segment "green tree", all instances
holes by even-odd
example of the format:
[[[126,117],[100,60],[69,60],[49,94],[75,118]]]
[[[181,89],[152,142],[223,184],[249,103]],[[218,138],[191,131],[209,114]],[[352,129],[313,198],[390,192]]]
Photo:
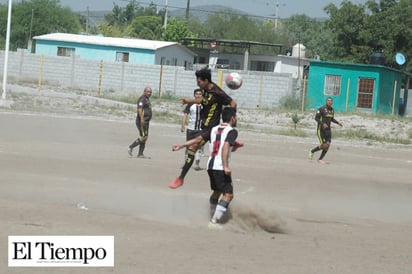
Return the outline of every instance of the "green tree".
[[[305,15],[294,15],[289,18],[284,20],[283,21],[280,27],[280,30],[282,38],[282,43],[287,46],[291,47],[297,43],[302,43],[307,49],[306,53],[306,57],[311,58],[317,55],[327,59],[330,58],[327,56],[328,50],[332,45],[332,34],[330,29],[328,29],[325,23],[315,19],[309,17]]]
[[[132,0],[123,8],[118,5],[114,3],[114,5],[111,13],[105,15],[105,24],[112,26],[116,26],[120,28],[126,28],[132,22],[135,17],[145,15],[153,15],[153,8],[157,7],[152,4],[146,9],[140,5],[136,0]]]
[[[103,35],[103,36],[112,37],[123,37],[124,32],[119,26],[115,25],[111,25],[107,22],[103,22],[98,25],[98,27],[99,33]]]
[[[397,1],[395,0],[380,0],[379,3],[377,3],[373,0],[368,0],[366,3],[366,5],[372,13],[377,13],[383,11],[396,5],[397,5]]]
[[[208,30],[206,25],[201,22],[200,21],[199,19],[195,18],[190,18],[188,24],[188,28],[190,32],[195,34],[199,37],[205,38],[203,37],[208,37]]]
[[[33,36],[45,34],[53,32],[76,33],[80,32],[82,29],[79,17],[68,8],[62,8],[59,0],[33,0],[29,1],[23,1],[13,5],[11,25],[10,50],[14,50],[18,48],[27,48],[28,42]],[[2,5],[0,8],[0,44],[1,48],[4,48],[5,43],[7,19],[7,5]],[[33,21],[31,20],[33,13]]]
[[[341,3],[341,7],[337,8],[334,4],[329,4],[324,9],[330,17],[326,23],[332,34],[333,44],[328,50],[328,55],[333,57],[335,61],[356,62],[358,61],[365,62],[365,44],[360,35],[361,31],[364,29],[367,17],[366,11],[364,5],[356,5],[349,1],[346,0]]]
[[[163,22],[164,11],[157,13],[157,6],[151,2],[148,7],[142,7],[136,0],[132,0],[123,8],[116,4],[115,3],[111,13],[105,15],[105,20],[98,27],[101,33],[106,36],[120,37],[127,36],[151,39],[160,39],[161,35],[161,22]],[[138,27],[145,27],[142,29],[138,29]],[[150,37],[158,37],[156,38],[148,38]]]
[[[412,30],[410,26],[412,25],[412,0],[402,0],[398,3],[392,3],[395,1],[381,1],[380,5],[374,4],[372,0],[367,3],[372,13],[368,19],[364,29],[360,34],[366,45],[371,49],[382,49],[386,57],[386,61],[385,65],[397,68],[399,68],[393,57],[397,52],[401,52],[406,56],[412,56],[412,42],[410,38],[412,34]],[[408,71],[412,71],[412,64],[408,59],[404,68]]]
[[[171,18],[168,22],[167,26],[163,31],[162,36],[162,40],[167,41],[172,41],[176,42],[181,43],[183,42],[181,38],[184,37],[189,37],[193,38],[196,36],[192,33],[191,33],[188,27],[188,24],[186,20],[179,20],[175,18]]]
[[[327,25],[333,35],[333,45],[329,47],[328,54],[333,60],[360,63],[370,63],[370,57],[374,50],[382,49],[386,57],[385,65],[391,67],[400,68],[395,62],[393,58],[397,52],[401,52],[406,56],[412,56],[412,42],[410,38],[412,34],[412,0],[382,0],[378,2],[371,0],[367,1],[365,5],[356,5],[344,0],[339,8],[332,4],[328,5],[325,10],[330,16]],[[412,71],[412,64],[407,58],[407,63],[401,68],[408,71]]]
[[[276,43],[277,39],[277,36],[274,31],[273,26],[266,21],[259,21],[248,18],[247,16],[234,14],[230,9],[225,12],[209,15],[204,24],[205,27],[201,28],[201,35],[198,37],[203,37],[219,39],[254,41],[268,43]],[[255,46],[251,48],[251,54],[264,53],[268,53],[268,47],[261,47]],[[243,53],[245,48],[236,48],[228,47],[226,48],[220,47],[220,51],[230,51],[234,53]],[[200,32],[194,31],[191,32],[198,34]]]
[[[161,39],[162,31],[162,25],[161,18],[157,16],[139,16],[134,19],[130,25],[126,28],[125,33],[126,36],[138,38],[142,39],[159,40]]]

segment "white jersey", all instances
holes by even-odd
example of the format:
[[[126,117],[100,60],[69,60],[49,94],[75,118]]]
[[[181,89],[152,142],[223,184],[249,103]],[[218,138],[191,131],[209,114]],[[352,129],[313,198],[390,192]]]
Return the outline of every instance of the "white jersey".
[[[202,123],[200,114],[201,116],[202,105],[200,104],[190,104],[185,108],[184,113],[187,113],[189,117],[188,126],[186,127],[190,130],[201,130],[201,123]]]
[[[223,147],[225,142],[229,142],[230,148],[228,153],[229,160],[231,154],[232,148],[235,144],[237,136],[237,131],[228,124],[227,123],[223,123],[219,125],[212,128],[210,136],[210,149],[209,147],[210,154],[208,162],[208,170],[224,170],[222,157],[222,153]]]

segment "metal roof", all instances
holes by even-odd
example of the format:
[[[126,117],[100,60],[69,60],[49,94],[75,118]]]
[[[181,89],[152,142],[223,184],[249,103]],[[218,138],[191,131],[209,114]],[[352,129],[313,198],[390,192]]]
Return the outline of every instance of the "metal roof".
[[[179,44],[176,42],[171,42],[150,40],[131,38],[119,38],[98,36],[88,35],[75,34],[61,33],[52,33],[33,37],[34,40],[39,40],[56,41],[77,43],[107,46],[112,46],[130,48],[137,48],[142,49],[155,50],[166,47]]]
[[[403,74],[403,75],[412,76],[412,73],[402,70],[382,65],[374,64],[370,64],[350,63],[340,62],[326,61],[312,60],[311,59],[310,64],[316,64],[333,66],[350,67],[355,67],[374,68],[381,68],[397,72]]]
[[[265,46],[277,48],[281,51],[284,45],[280,44],[276,44],[260,42],[253,41],[237,40],[220,39],[206,38],[197,38],[185,37],[181,37],[181,39],[185,42],[189,44],[192,43],[196,43],[201,44],[203,47],[205,42],[210,48],[211,43],[215,43],[215,46],[219,45],[224,46],[239,47],[243,48],[247,47],[249,48],[252,46]]]

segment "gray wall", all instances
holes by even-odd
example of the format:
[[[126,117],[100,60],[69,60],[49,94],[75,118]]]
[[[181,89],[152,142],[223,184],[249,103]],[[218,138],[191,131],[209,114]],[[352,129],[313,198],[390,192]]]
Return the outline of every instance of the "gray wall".
[[[40,78],[43,83],[60,86],[67,90],[68,88],[86,90],[99,94],[108,93],[115,95],[125,95],[137,92],[140,94],[146,86],[151,86],[155,95],[159,94],[163,97],[167,96],[188,97],[193,96],[193,91],[197,86],[194,71],[186,70],[182,67],[151,65],[142,65],[114,62],[102,62],[74,57],[58,57],[35,55],[22,50],[15,52],[9,52],[8,77],[21,81],[33,81],[38,84]],[[296,83],[291,74],[281,73],[249,71],[238,71],[242,76],[244,81],[243,85],[239,90],[233,91],[224,86],[225,91],[235,99],[240,107],[254,108],[261,107],[276,107],[279,103],[279,99],[296,91]],[[1,74],[3,74],[4,56],[4,51],[0,51]],[[218,82],[218,70],[213,70],[212,81]],[[224,70],[223,80],[229,71]]]

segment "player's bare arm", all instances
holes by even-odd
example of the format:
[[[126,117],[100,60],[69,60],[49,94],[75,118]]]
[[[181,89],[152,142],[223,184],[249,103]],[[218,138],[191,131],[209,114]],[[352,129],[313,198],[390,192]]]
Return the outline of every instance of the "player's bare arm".
[[[237,102],[234,100],[233,99],[230,103],[230,107],[235,108],[236,110],[237,106]]]
[[[185,130],[186,122],[188,115],[188,113],[184,113],[182,120],[181,128],[181,132],[184,132]]]
[[[172,151],[177,151],[185,147],[188,147],[195,144],[199,143],[203,138],[201,136],[199,136],[197,137],[192,139],[182,144],[176,144],[172,146]],[[199,137],[200,137],[200,141],[199,142]]]
[[[238,151],[237,150],[237,149],[242,147],[244,146],[244,142],[240,141],[236,141],[234,146],[232,148],[232,152]]]
[[[338,121],[333,118],[331,121],[337,124],[341,127],[343,127],[343,123]]]
[[[191,99],[185,98],[180,98],[181,103],[184,104],[200,104],[202,101],[202,97],[198,98]]]
[[[229,142],[225,142],[222,149],[222,160],[225,174],[228,175],[232,174],[231,173],[231,171],[229,167],[229,152],[230,146]]]

